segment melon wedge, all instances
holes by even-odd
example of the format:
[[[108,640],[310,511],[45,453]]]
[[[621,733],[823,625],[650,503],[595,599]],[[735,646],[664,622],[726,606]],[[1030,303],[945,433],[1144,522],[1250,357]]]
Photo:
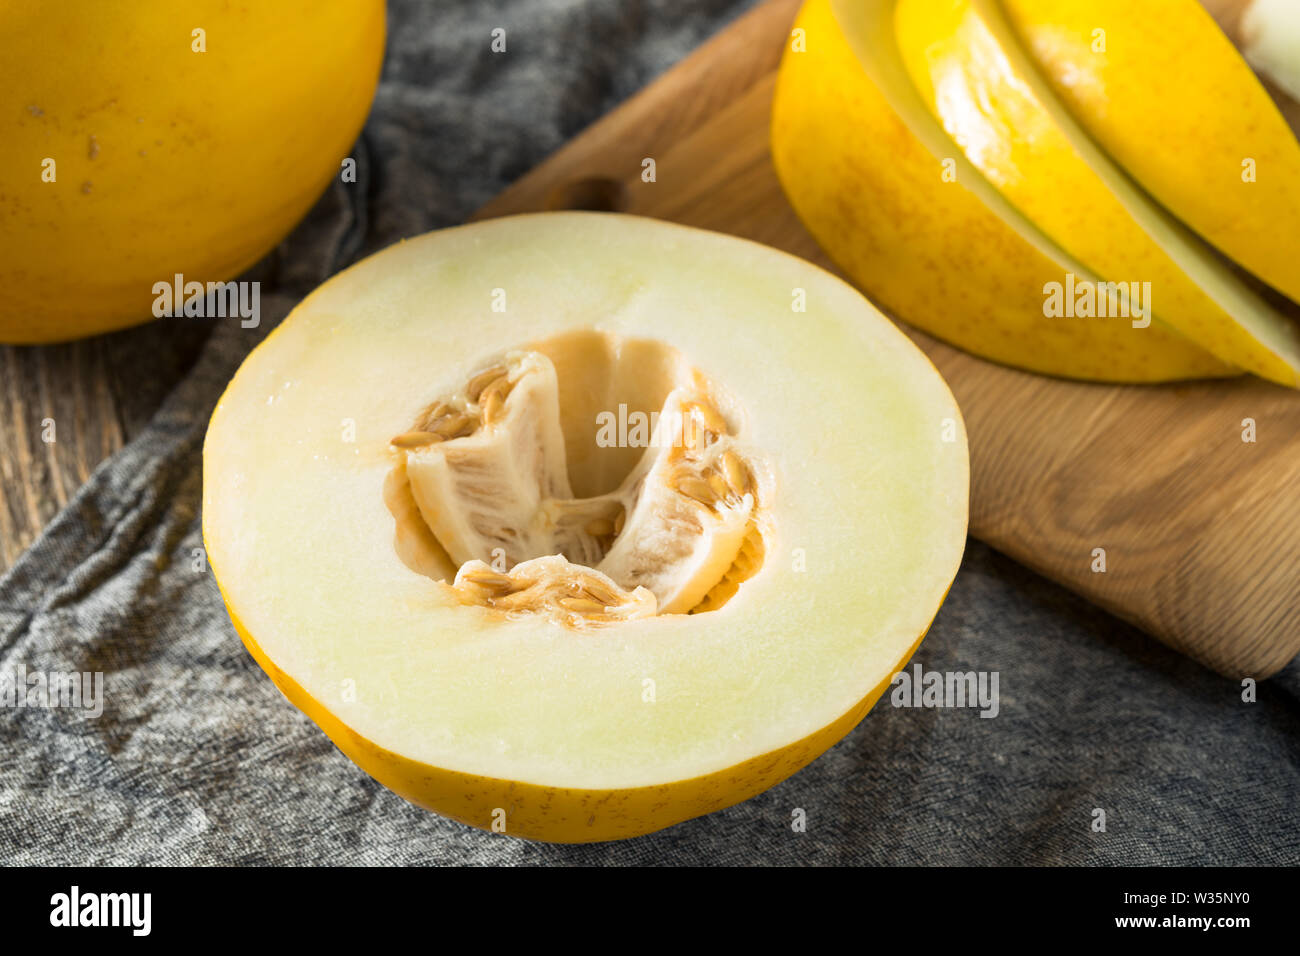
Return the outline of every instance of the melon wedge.
[[[1047,318],[1044,313],[1044,289],[1071,274],[1096,282],[1083,265],[1072,259],[1009,204],[956,149],[917,95],[900,62],[893,39],[893,4],[882,0],[844,4],[837,19],[829,0],[808,0],[795,22],[808,39],[806,52],[787,50],[780,69],[772,111],[771,150],[782,188],[810,232],[846,274],[892,314],[952,344],[995,361],[1051,375],[1114,382],[1153,382],[1234,374],[1232,368],[1156,321],[1136,329],[1129,318]],[[956,181],[944,182],[942,160],[953,163]]]
[[[995,3],[985,0],[898,0],[895,23],[899,50],[920,96],[964,154],[1004,196],[1062,246],[1110,282],[1149,283],[1155,313],[1220,359],[1290,387],[1300,382],[1300,326],[1274,308],[1232,272],[1207,245],[1177,221],[1130,180],[1071,117],[1025,55]]]
[[[960,564],[968,515],[968,457],[959,409],[927,358],[850,286],[806,262],[747,241],[625,215],[555,213],[495,220],[425,235],[389,248],[336,276],[306,299],[239,369],[213,415],[204,446],[203,530],[208,556],[238,634],[275,683],[363,769],[408,800],[468,824],[521,837],[574,843],[639,835],[745,800],[803,767],[861,720],[926,632]],[[490,527],[492,498],[472,488],[476,461],[510,462],[488,474],[505,525],[533,527],[539,542],[575,514],[608,558],[592,569],[561,552],[497,565],[489,541],[513,530]],[[436,462],[424,507],[476,509],[471,531],[452,531],[469,561],[453,564],[411,494],[415,463]],[[718,583],[688,614],[667,612],[704,574]],[[652,447],[631,448],[640,421],[658,412]],[[521,518],[517,503],[542,501]],[[611,500],[627,513],[609,522]]]
[[[1292,299],[1300,302],[1300,143],[1262,84],[1199,2],[1183,0],[1004,0],[1003,7],[1013,28],[1044,77],[1077,120],[1133,178],[1191,228],[1245,268]],[[1300,69],[1300,46],[1295,45],[1300,9],[1293,0],[1257,1],[1247,9],[1242,34],[1259,65],[1283,84]],[[1255,160],[1255,181],[1243,181],[1243,160]],[[1291,95],[1300,97],[1300,82],[1292,81]],[[1104,38],[1104,50],[1093,49]]]

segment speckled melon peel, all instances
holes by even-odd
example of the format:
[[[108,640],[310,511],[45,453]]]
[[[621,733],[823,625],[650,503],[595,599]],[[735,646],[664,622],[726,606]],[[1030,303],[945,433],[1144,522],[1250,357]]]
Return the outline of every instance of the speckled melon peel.
[[[827,0],[809,0],[796,21],[808,39],[806,52],[787,51],[779,73],[772,117],[771,151],[784,191],[805,224],[840,267],[881,304],[902,319],[968,351],[1002,363],[1052,375],[1112,382],[1153,382],[1234,374],[1234,370],[1154,320],[1148,328],[1133,328],[1128,319],[1050,319],[1044,316],[1044,285],[1063,282],[1067,273],[1096,281],[991,187],[953,144],[925,108],[908,80],[892,40],[892,3],[852,3],[840,12],[840,20],[854,28],[846,35]],[[956,182],[944,182],[941,161],[949,159],[956,170]]]
[[[1090,138],[1038,75],[993,0],[897,0],[895,23],[899,51],[921,98],[972,163],[1021,211],[1058,243],[1109,281],[1150,283],[1156,314],[1197,344],[1226,361],[1280,384],[1295,386],[1300,375],[1300,326],[1269,304],[1215,255],[1214,251],[1143,192]]]
[[[739,240],[630,217],[551,213],[494,221],[419,237],[372,257],[316,290],[244,363],[215,411],[204,449],[204,534],[211,564],[239,635],[276,684],[364,769],[407,799],[469,824],[537,840],[584,841],[634,836],[743,800],[793,773],[856,725],[918,643],[947,591],[965,543],[968,467],[959,414],[945,385],[921,353],[852,289],[803,261]],[[508,345],[557,340],[578,342],[555,363],[559,376],[608,385],[600,401],[654,410],[679,381],[672,360],[645,343],[662,342],[726,389],[737,450],[765,457],[772,479],[765,561],[720,607],[697,614],[661,614],[595,628],[572,627],[540,614],[507,615],[458,602],[453,588],[398,556],[391,490],[401,454],[388,442],[409,428],[413,414]],[[589,495],[609,491],[630,466],[602,450],[589,456],[574,487]],[[565,401],[565,444],[583,445],[591,407]],[[657,354],[644,378],[627,375],[620,342]],[[492,312],[493,289],[506,290],[508,311]],[[806,313],[790,308],[796,288],[806,297]]]
[[[1171,212],[1229,257],[1292,299],[1300,300],[1300,143],[1257,77],[1198,0],[1006,0],[1001,5],[1023,46],[1061,101],[1117,163]],[[1258,64],[1278,79],[1281,69],[1300,70],[1300,49],[1285,47],[1287,30],[1300,20],[1300,7],[1291,0],[1252,4],[1245,17],[1247,50],[1260,49]],[[1243,160],[1254,161],[1254,181],[1243,179]],[[1254,36],[1249,28],[1268,21],[1270,34]],[[1290,92],[1300,97],[1300,82]],[[1094,48],[1104,38],[1105,50]]]

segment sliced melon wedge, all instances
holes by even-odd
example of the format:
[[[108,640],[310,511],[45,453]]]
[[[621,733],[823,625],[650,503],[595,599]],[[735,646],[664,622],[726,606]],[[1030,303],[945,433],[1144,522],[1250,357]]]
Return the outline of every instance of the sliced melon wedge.
[[[804,766],[860,721],[927,630],[959,566],[967,525],[968,457],[960,415],[945,384],[923,354],[850,286],[805,262],[746,241],[633,217],[559,212],[491,221],[409,239],[337,275],[305,300],[242,365],[214,413],[205,442],[203,524],[208,556],[238,634],[273,681],[367,772],[409,800],[474,826],[539,840],[588,841],[640,835],[748,798]]]
[[[1151,199],[1091,140],[1036,72],[993,0],[898,0],[895,22],[899,51],[921,97],[966,156],[1004,196],[1062,246],[1110,282],[1149,284],[1155,313],[1211,353],[1246,370],[1290,387],[1300,382],[1300,326],[1273,307],[1232,272],[1208,246]]]
[[[1300,303],[1300,142],[1253,72],[1198,0],[1006,0],[1002,5],[1015,32],[1053,90],[1080,123],[1134,179],[1190,227],[1246,269]],[[1300,69],[1300,45],[1295,45],[1300,8],[1293,0],[1257,1],[1245,11],[1243,37],[1262,67],[1283,84]],[[1245,160],[1254,161],[1253,178],[1243,176]],[[1288,25],[1293,46],[1285,46]],[[1300,82],[1291,93],[1300,98]]]
[[[780,69],[772,112],[771,145],[775,167],[785,192],[804,224],[838,265],[878,302],[900,318],[952,344],[995,361],[1051,375],[1114,382],[1153,382],[1234,374],[1234,370],[1157,321],[1141,329],[1114,310],[1114,318],[1050,318],[1044,313],[1045,288],[1072,275],[1095,283],[1096,279],[999,195],[955,147],[921,101],[906,74],[893,41],[893,0],[846,3],[835,16],[829,0],[808,0],[795,22],[808,39],[805,51],[787,50]],[[949,162],[956,179],[945,178],[944,161]]]

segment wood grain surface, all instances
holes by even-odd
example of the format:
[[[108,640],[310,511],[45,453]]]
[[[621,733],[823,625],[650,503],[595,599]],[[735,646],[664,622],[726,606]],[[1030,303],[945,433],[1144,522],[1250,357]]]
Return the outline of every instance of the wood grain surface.
[[[204,321],[167,320],[107,335],[55,346],[0,347],[0,572],[10,567],[41,530],[68,501],[96,467],[145,426],[197,356],[212,327]]]
[[[1070,383],[993,365],[905,327],[949,381],[966,417],[972,458],[972,534],[1225,674],[1260,678],[1273,673],[1300,651],[1300,394],[1254,380],[1125,387]],[[595,125],[482,210],[481,218],[558,207],[613,208],[753,238],[832,268],[782,196],[768,152],[767,122],[776,71],[798,0],[768,0],[614,113]],[[655,182],[641,181],[642,159],[656,159]],[[1254,420],[1257,441],[1243,442],[1244,420]],[[1094,571],[1097,548],[1105,550],[1105,572]]]
[[[1268,676],[1300,650],[1300,395],[1256,381],[1131,388],[1066,383],[995,366],[908,330],[948,379],[966,415],[972,454],[972,534],[1228,675]],[[768,0],[529,174],[481,212],[482,217],[551,208],[617,208],[753,238],[831,267],[781,195],[767,152],[767,117],[776,70],[798,0]],[[0,349],[0,570],[9,566],[100,462],[143,426],[194,359],[207,333],[206,326],[163,322],[69,345]],[[1206,0],[1231,35],[1242,0]],[[656,183],[640,182],[641,160],[656,158]],[[1255,420],[1258,441],[1242,443],[1242,419]],[[1093,573],[1093,548],[1106,548],[1107,571]],[[42,441],[44,419],[56,422],[57,441]]]

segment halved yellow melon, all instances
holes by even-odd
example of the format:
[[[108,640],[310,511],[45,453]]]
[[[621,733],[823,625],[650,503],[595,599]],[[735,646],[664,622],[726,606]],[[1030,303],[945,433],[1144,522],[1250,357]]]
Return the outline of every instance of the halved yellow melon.
[[[960,564],[967,521],[968,459],[961,417],[945,384],[921,352],[849,286],[806,262],[745,241],[634,217],[562,212],[504,219],[437,232],[395,246],[338,275],[307,298],[241,367],[213,415],[205,444],[203,526],[209,558],[238,632],[277,685],[359,765],[405,798],[471,825],[534,839],[583,842],[639,835],[747,799],[810,762],[860,721],[927,630]]]

